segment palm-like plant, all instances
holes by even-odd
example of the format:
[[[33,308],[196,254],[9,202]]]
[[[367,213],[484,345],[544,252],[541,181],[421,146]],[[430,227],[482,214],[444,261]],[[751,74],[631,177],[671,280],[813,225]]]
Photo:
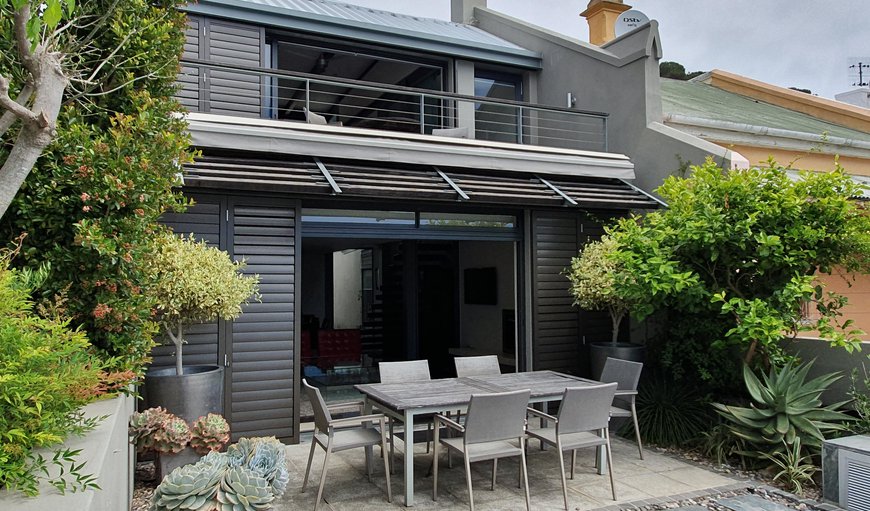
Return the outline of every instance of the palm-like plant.
[[[753,401],[749,408],[714,403],[714,408],[730,423],[729,428],[733,434],[758,447],[765,447],[764,451],[782,452],[786,446],[792,446],[799,437],[803,444],[815,452],[819,451],[826,432],[838,431],[846,429],[844,424],[852,418],[839,410],[846,402],[835,403],[824,407],[820,396],[830,385],[842,376],[835,373],[823,375],[808,381],[807,376],[813,362],[800,365],[790,362],[778,370],[773,369],[760,380],[748,366],[744,366],[744,378],[747,389]]]

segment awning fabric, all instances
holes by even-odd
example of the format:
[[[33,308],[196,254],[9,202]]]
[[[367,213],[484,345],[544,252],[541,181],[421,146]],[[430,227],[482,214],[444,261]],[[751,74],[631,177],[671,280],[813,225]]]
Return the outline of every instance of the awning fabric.
[[[327,195],[351,198],[390,199],[519,206],[547,206],[600,209],[651,209],[660,206],[653,198],[620,179],[564,176],[542,176],[532,173],[421,165],[302,156],[276,158],[235,154],[231,156],[205,155],[185,167],[185,186],[275,191],[317,196]]]

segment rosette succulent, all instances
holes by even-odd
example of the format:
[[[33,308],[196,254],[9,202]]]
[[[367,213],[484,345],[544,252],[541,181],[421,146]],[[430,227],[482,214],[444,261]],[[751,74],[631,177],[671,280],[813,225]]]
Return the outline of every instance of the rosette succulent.
[[[170,419],[171,415],[163,407],[148,408],[142,412],[134,412],[130,418],[128,430],[129,435],[138,452],[143,453],[154,449],[155,442],[154,437],[155,432],[163,428],[164,423]]]
[[[192,424],[190,446],[200,454],[206,454],[213,451],[220,451],[230,439],[230,428],[228,423],[221,415],[211,413],[198,419]]]
[[[284,445],[274,437],[260,438],[248,465],[250,469],[267,480],[276,496],[280,497],[285,492],[287,484],[289,480],[289,473],[286,467]]]
[[[217,492],[226,470],[216,464],[201,463],[179,467],[166,476],[157,488],[152,498],[150,511],[169,511],[180,509],[195,511],[210,511],[215,509]]]
[[[171,418],[164,422],[162,428],[154,432],[153,436],[154,444],[153,448],[157,451],[163,453],[178,453],[186,447],[191,437],[190,428],[184,420],[171,414]]]
[[[258,511],[270,508],[275,497],[268,482],[253,471],[245,467],[239,466],[229,468],[224,472],[224,476],[217,490],[217,510],[222,511]]]

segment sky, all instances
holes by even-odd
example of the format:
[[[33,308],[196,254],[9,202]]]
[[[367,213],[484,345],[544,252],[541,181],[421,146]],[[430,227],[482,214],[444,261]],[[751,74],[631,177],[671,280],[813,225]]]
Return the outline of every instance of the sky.
[[[852,90],[857,77],[850,76],[849,66],[858,59],[870,64],[870,0],[834,0],[827,2],[816,0],[624,0],[627,4],[658,21],[664,60],[680,62],[689,71],[720,69],[784,87],[808,89],[818,96],[832,98],[838,93]],[[488,0],[488,7],[506,14],[588,42],[588,27],[585,19],[578,16],[589,0]],[[431,18],[449,19],[450,0],[343,0],[348,3]],[[870,68],[863,79],[870,82]]]

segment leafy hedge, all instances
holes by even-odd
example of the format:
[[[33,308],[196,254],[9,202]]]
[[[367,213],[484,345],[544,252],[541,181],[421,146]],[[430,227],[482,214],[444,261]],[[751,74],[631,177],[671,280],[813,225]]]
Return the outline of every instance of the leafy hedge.
[[[19,489],[28,494],[35,494],[40,473],[47,464],[62,465],[67,475],[67,480],[54,478],[53,482],[60,488],[79,488],[93,484],[90,479],[80,473],[74,461],[75,452],[58,450],[50,461],[33,454],[34,449],[60,443],[70,434],[83,432],[94,424],[82,420],[79,408],[94,398],[100,386],[100,360],[90,353],[91,349],[84,332],[69,329],[68,322],[41,318],[34,313],[27,273],[9,270],[7,258],[0,261],[0,486]]]

